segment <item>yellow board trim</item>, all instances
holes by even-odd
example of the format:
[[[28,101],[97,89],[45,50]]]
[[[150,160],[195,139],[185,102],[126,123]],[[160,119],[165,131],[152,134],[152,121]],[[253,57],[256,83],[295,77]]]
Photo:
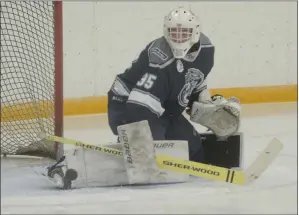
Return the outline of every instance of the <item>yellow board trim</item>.
[[[240,100],[242,104],[263,103],[289,102],[293,102],[297,101],[298,95],[297,96],[298,88],[297,84],[293,84],[295,85],[286,85],[272,86],[254,87],[232,88],[226,88],[212,89],[210,90],[211,94],[215,94],[217,93],[222,95],[225,97],[234,96],[240,99]]]
[[[226,97],[233,96],[239,98],[242,104],[284,102],[293,102],[297,101],[298,86],[296,85],[265,86],[261,87],[253,87],[231,88],[210,89],[211,94],[220,94]],[[93,97],[76,98],[64,99],[64,116],[79,115],[92,114],[107,113],[107,96],[91,96]],[[1,122],[6,121],[29,119],[36,118],[37,116],[36,108],[42,107],[41,115],[44,117],[53,116],[53,108],[48,108],[52,105],[48,102],[41,102],[36,105],[30,104],[20,104],[12,106],[1,106]]]

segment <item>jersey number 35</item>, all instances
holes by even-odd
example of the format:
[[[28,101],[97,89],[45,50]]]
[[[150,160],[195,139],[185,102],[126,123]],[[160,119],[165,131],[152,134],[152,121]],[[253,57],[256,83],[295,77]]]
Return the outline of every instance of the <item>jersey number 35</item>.
[[[153,85],[155,80],[157,79],[157,76],[156,76],[152,74],[147,73],[140,79],[141,80],[137,82],[137,86],[142,87],[146,88],[144,89],[148,89],[152,88]]]

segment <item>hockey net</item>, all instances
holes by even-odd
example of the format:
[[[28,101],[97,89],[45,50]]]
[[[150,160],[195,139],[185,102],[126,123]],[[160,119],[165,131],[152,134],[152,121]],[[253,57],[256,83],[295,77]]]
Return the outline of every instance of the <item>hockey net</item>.
[[[1,155],[26,155],[52,158],[57,159],[62,155],[63,151],[61,144],[42,141],[39,136],[41,132],[52,135],[62,136],[63,128],[62,62],[62,2],[42,1],[0,1],[1,47]]]

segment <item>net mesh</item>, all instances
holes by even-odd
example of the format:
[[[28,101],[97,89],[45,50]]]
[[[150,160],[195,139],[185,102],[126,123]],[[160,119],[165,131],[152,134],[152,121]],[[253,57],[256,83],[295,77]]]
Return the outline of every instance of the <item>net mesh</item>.
[[[5,154],[9,155],[14,154],[35,155],[54,158],[56,153],[54,143],[47,143],[41,140],[38,135],[42,132],[53,135],[55,131],[55,125],[54,120],[55,116],[54,101],[55,91],[54,32],[54,6],[52,1],[1,1],[0,5],[1,21],[1,95],[1,154]]]

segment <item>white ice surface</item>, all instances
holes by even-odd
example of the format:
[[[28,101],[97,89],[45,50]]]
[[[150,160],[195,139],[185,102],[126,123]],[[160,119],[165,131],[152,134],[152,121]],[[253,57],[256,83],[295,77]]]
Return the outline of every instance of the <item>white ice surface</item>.
[[[244,110],[241,129],[244,134],[244,167],[247,167],[272,138],[276,137],[284,143],[284,149],[278,158],[255,184],[248,186],[240,186],[210,181],[192,177],[191,183],[164,185],[146,186],[132,186],[101,188],[90,188],[65,191],[57,190],[48,182],[37,176],[32,167],[28,167],[24,160],[18,163],[23,167],[7,165],[1,161],[1,213],[37,213],[41,214],[58,213],[96,214],[111,213],[158,213],[163,214],[167,213],[220,214],[228,213],[233,214],[273,213],[282,214],[297,213],[297,103],[284,103],[280,104],[245,105]],[[115,140],[108,128],[106,115],[95,115],[97,116],[71,117],[65,119],[65,137],[71,138],[96,144]],[[203,127],[197,126],[200,131]]]

